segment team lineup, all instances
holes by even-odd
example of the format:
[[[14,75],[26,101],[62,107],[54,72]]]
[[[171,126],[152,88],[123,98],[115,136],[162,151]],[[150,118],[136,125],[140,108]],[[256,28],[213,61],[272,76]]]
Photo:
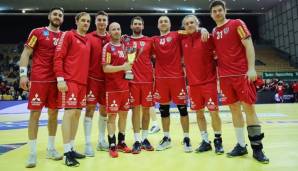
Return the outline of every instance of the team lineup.
[[[107,151],[112,158],[117,158],[120,152],[138,154],[143,150],[150,151],[162,151],[171,147],[170,126],[170,102],[175,103],[180,114],[180,121],[183,132],[183,148],[185,153],[193,152],[189,131],[189,119],[187,105],[189,100],[190,108],[196,112],[197,122],[202,141],[194,151],[200,153],[212,150],[212,145],[207,130],[207,123],[204,113],[205,106],[209,110],[211,118],[211,124],[214,134],[213,144],[215,153],[219,155],[225,152],[223,145],[222,128],[218,105],[218,93],[222,96],[221,101],[223,105],[228,105],[232,114],[232,120],[237,141],[235,147],[227,153],[227,157],[236,157],[248,154],[244,134],[246,121],[248,136],[253,153],[253,158],[262,163],[269,163],[269,159],[264,154],[262,141],[264,137],[254,106],[257,94],[254,82],[257,78],[255,67],[255,54],[250,32],[244,22],[239,19],[226,19],[226,3],[221,0],[215,0],[210,3],[210,13],[211,17],[217,25],[210,34],[205,28],[200,27],[200,20],[194,15],[186,15],[181,22],[184,29],[177,31],[171,31],[171,22],[168,16],[160,16],[156,23],[161,35],[149,37],[142,34],[144,27],[144,20],[138,16],[132,17],[130,26],[133,35],[122,35],[120,23],[114,22],[108,24],[108,14],[100,10],[95,17],[96,30],[87,34],[91,23],[91,16],[85,12],[78,13],[75,18],[77,28],[64,32],[60,31],[64,16],[64,10],[60,8],[52,8],[48,15],[49,25],[32,30],[25,44],[20,60],[20,86],[25,90],[29,90],[28,108],[30,112],[30,116],[28,128],[28,137],[29,153],[26,168],[36,167],[37,161],[37,142],[38,122],[43,107],[48,107],[48,133],[47,158],[55,160],[62,160],[64,156],[65,166],[79,166],[78,159],[95,156],[94,150],[91,143],[92,121],[97,104],[101,105],[99,109],[97,150]],[[156,103],[160,104],[159,108],[164,136],[156,148],[152,146],[148,137],[150,114]],[[74,144],[82,108],[87,108],[84,119],[85,149],[84,154],[76,152]],[[62,124],[62,131],[64,155],[61,155],[55,148],[55,137],[57,129],[57,123],[58,109],[64,109]],[[125,142],[127,115],[130,108],[132,112],[132,122],[134,137],[134,142],[131,149]],[[30,56],[32,56],[32,65],[30,75],[30,85],[28,75],[28,65]],[[244,120],[242,113],[242,109],[246,115]],[[108,134],[106,143],[106,128]]]

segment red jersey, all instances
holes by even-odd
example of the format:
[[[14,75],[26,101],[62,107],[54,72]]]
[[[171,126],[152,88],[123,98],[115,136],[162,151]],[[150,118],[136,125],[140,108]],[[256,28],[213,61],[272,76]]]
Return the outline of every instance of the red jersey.
[[[294,93],[298,93],[298,83],[294,83],[292,86],[293,91]]]
[[[51,31],[46,27],[40,27],[42,28],[37,28],[31,31],[27,41],[26,40],[25,46],[26,46],[33,49],[32,60],[32,66],[30,79],[31,81],[46,82],[51,82],[56,81],[55,72],[54,74],[53,67],[53,61],[56,46],[60,37],[62,33],[61,31],[55,32]]]
[[[180,40],[180,35],[176,32],[169,32],[168,34],[161,36],[155,36],[153,37],[153,41],[154,53],[156,57],[155,68],[155,72],[156,78],[172,78],[183,77],[184,75],[182,65],[181,51]]]
[[[188,80],[189,85],[200,85],[215,81],[216,79],[216,68],[214,56],[214,46],[212,40],[212,38],[209,38],[207,42],[202,42],[201,39],[201,33],[199,32],[195,32],[195,33],[188,35],[186,35],[182,36],[182,41],[181,41],[185,67],[186,67],[186,76]]]
[[[220,77],[231,76],[237,76],[246,74],[248,69],[248,65],[245,48],[241,41],[251,36],[251,35],[247,27],[243,21],[239,19],[231,19],[222,26],[214,28],[213,33],[212,32],[216,51],[216,55],[218,56],[218,61],[219,75]]]
[[[110,41],[110,35],[108,34],[105,35],[107,36],[102,36],[98,35],[96,31],[87,34],[88,39],[90,40],[91,46],[90,60],[89,69],[89,77],[91,77],[98,80],[104,80],[104,74],[101,62],[102,53],[102,49],[104,45]]]
[[[54,70],[56,74],[56,77],[63,77],[67,81],[72,81],[77,83],[86,85],[87,81],[89,65],[90,55],[90,51],[91,47],[90,42],[86,36],[82,36],[77,33],[76,30],[72,30],[63,33],[59,41],[58,45],[56,49],[54,60]]]
[[[102,65],[104,65],[108,64],[114,66],[118,66],[122,65],[126,62],[127,58],[125,51],[125,48],[123,44],[119,45],[113,45],[112,43],[108,43],[103,47],[102,56]],[[128,84],[128,80],[125,80],[124,77],[125,71],[117,71],[119,72],[111,73],[105,73],[105,83],[106,91],[108,92],[119,91],[128,90],[129,88]]]
[[[139,38],[134,38],[130,36],[124,36],[123,38],[123,42],[125,46],[126,49],[134,48],[132,47],[136,46],[136,58],[133,64],[132,69],[134,75],[134,79],[130,82],[137,83],[152,83],[153,81],[153,66],[151,62],[152,46],[152,39],[146,36],[143,36]]]
[[[283,85],[277,85],[276,88],[276,90],[279,96],[283,96],[284,92],[285,89]]]

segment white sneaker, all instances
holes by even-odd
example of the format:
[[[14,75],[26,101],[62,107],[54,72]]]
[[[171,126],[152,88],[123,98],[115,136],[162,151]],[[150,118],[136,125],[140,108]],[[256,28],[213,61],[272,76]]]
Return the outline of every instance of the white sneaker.
[[[32,168],[36,167],[37,158],[36,154],[30,154],[28,160],[27,161],[26,168]]]
[[[88,157],[94,157],[95,155],[91,144],[86,144],[85,147],[85,155]]]
[[[191,146],[190,139],[187,137],[185,137],[183,141],[184,148],[184,152],[189,153],[193,151],[192,148],[192,144]]]
[[[159,132],[160,130],[159,126],[158,125],[154,125],[150,128],[149,133],[149,134],[153,134]]]
[[[171,139],[165,136],[164,136],[162,140],[161,139],[160,143],[156,149],[157,151],[161,151],[165,150],[169,148],[171,148]]]
[[[97,148],[96,146],[97,151],[109,151],[109,147],[108,142],[107,144],[104,140],[99,142],[98,141]]]
[[[63,158],[63,156],[59,154],[56,150],[57,149],[50,149],[52,150],[47,149],[47,159],[58,160],[62,160]]]

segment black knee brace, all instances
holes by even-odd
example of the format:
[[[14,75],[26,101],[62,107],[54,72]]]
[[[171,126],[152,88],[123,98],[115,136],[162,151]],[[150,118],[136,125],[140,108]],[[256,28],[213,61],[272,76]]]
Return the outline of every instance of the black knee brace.
[[[180,116],[184,117],[182,116],[188,116],[187,106],[185,105],[177,105],[178,111],[179,109]]]
[[[164,118],[171,116],[170,115],[170,110],[169,112],[170,106],[171,105],[160,105],[159,109],[161,114],[161,117]]]

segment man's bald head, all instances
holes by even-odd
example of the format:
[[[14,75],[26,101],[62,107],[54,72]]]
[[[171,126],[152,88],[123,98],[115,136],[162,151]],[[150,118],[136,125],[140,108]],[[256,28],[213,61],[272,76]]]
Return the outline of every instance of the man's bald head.
[[[114,40],[118,40],[116,41],[120,40],[121,36],[121,28],[120,24],[116,22],[112,22],[109,26],[109,32],[111,36],[111,38]]]

